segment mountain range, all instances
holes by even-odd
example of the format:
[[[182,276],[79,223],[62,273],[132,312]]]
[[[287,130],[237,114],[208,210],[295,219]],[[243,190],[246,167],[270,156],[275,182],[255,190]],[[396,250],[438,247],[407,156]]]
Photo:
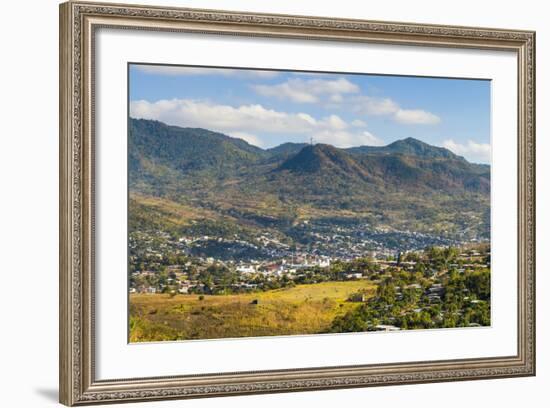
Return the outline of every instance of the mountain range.
[[[399,140],[385,146],[363,146],[344,149],[325,144],[285,143],[269,149],[262,149],[239,139],[205,129],[170,126],[157,121],[129,118],[129,177],[131,221],[136,228],[162,228],[214,232],[222,235],[256,233],[267,228],[282,236],[292,236],[290,230],[303,221],[319,221],[337,224],[343,222],[365,222],[376,226],[458,236],[465,238],[489,237],[490,166],[472,163],[444,148],[430,145],[414,138]]]

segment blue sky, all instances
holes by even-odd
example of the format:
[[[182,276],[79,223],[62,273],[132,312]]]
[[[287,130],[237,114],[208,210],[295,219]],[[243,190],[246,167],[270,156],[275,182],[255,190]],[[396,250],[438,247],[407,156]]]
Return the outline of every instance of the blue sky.
[[[367,145],[385,145],[399,139],[413,137],[434,145],[446,147],[473,162],[490,163],[490,81],[454,79],[331,73],[312,73],[131,64],[129,82],[130,116],[155,120],[184,127],[201,127],[241,138],[265,149],[286,142],[308,142],[327,143],[340,147]]]

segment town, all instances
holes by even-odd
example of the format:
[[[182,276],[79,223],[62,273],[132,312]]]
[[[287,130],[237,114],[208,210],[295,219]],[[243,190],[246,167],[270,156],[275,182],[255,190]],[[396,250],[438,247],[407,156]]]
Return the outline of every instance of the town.
[[[408,249],[401,251],[376,248],[358,253],[347,253],[345,257],[331,256],[319,250],[307,251],[297,246],[290,246],[264,235],[253,244],[243,241],[205,237],[180,237],[174,240],[169,234],[133,232],[130,241],[130,294],[194,295],[198,296],[250,294],[325,282],[368,281],[377,286],[375,297],[360,291],[348,294],[347,302],[361,305],[335,319],[329,330],[337,332],[379,330],[385,331],[415,328],[469,326],[490,325],[490,247],[488,243],[463,243],[459,246],[429,246],[423,249]],[[243,247],[249,246],[257,251],[259,246],[273,256],[248,259],[223,258],[195,255],[198,248],[213,244],[224,245],[227,250],[229,243]],[[339,243],[345,241],[336,237]]]
[[[154,232],[134,231],[129,236],[130,293],[226,293],[268,289],[291,283],[310,283],[315,280],[333,280],[360,279],[372,276],[373,271],[384,271],[390,267],[413,271],[425,265],[416,261],[425,248],[436,247],[471,247],[476,246],[489,247],[480,240],[475,239],[465,242],[417,232],[390,230],[386,228],[372,229],[365,225],[334,227],[329,233],[317,227],[306,240],[302,238],[290,244],[279,239],[268,231],[252,239],[240,239],[236,236],[229,238],[206,236],[175,236],[159,231]],[[479,259],[478,251],[471,251],[458,258],[459,271],[469,267],[489,266],[470,262]],[[368,260],[367,270],[340,267],[346,264],[352,264],[357,260]],[[204,283],[205,276],[213,278]],[[219,280],[211,277],[222,276]]]

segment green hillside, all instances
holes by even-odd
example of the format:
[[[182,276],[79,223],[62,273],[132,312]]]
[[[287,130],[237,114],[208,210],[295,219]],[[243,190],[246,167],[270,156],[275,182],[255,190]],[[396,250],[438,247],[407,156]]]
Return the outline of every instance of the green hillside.
[[[397,229],[467,237],[489,237],[490,166],[470,163],[446,149],[429,145],[413,138],[404,139],[383,147],[360,147],[340,149],[330,145],[289,143],[265,150],[251,145],[242,140],[204,129],[174,127],[155,121],[129,119],[129,162],[130,208],[130,228],[156,229],[161,227],[180,232],[207,233],[222,236],[248,236],[266,229],[290,243],[297,238],[296,228],[304,221],[333,224],[365,222],[375,226],[390,226]]]

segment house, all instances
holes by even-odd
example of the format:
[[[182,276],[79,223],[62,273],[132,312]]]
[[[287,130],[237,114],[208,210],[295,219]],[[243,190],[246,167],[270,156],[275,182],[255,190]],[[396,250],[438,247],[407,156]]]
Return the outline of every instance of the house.
[[[328,258],[324,259],[320,259],[317,264],[318,264],[319,267],[329,267],[330,265],[330,259]]]
[[[284,267],[275,263],[270,264],[264,265],[262,269],[265,274],[268,274],[281,275]]]
[[[434,284],[429,288],[428,289],[428,295],[439,295],[439,296],[443,295],[443,294],[445,290],[442,284]]]
[[[237,272],[245,274],[252,274],[256,272],[256,270],[254,266],[250,265],[240,265],[236,268]]]

